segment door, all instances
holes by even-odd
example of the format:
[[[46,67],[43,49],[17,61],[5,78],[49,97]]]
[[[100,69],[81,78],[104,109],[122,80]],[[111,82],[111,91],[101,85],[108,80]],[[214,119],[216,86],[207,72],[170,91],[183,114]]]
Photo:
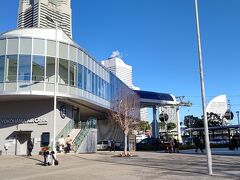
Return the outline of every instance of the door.
[[[75,129],[80,129],[80,122],[79,113],[79,109],[78,108],[74,108],[73,110],[73,114],[74,126]]]
[[[22,132],[18,134],[17,137],[17,155],[27,155],[27,142],[31,137],[31,133],[27,132],[28,133]]]

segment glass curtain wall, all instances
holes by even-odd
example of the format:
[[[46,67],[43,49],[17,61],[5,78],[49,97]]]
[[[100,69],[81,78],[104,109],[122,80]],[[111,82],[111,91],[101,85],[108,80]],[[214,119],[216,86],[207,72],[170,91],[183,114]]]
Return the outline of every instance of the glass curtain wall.
[[[79,89],[83,89],[83,66],[80,64],[78,64],[78,87]]]
[[[16,82],[17,78],[17,60],[18,56],[16,55],[8,55],[6,59],[6,64],[5,68],[6,66],[5,75],[5,81],[8,82]]]
[[[43,81],[44,81],[44,76],[45,64],[45,60],[44,56],[33,56],[32,69],[32,81],[38,82]]]
[[[5,60],[5,56],[0,56],[0,82],[4,82],[4,74]]]
[[[55,73],[55,58],[53,57],[47,57],[46,60],[46,82],[54,83]]]
[[[19,64],[18,77],[18,81],[30,81],[31,67],[31,56],[29,55],[19,55]]]
[[[77,63],[75,62],[70,61],[70,85],[76,87],[77,81]]]
[[[34,39],[32,44],[32,39],[28,38],[20,39],[20,41],[16,38],[2,42],[8,43],[8,47],[6,48],[10,50],[6,52],[12,55],[0,55],[0,82],[31,82],[29,81],[37,82],[41,82],[54,83],[55,77],[55,42],[47,40],[38,39]],[[115,86],[109,83],[86,67],[81,64],[73,61],[78,57],[80,62],[85,64],[89,64],[89,62],[94,60],[90,57],[82,59],[82,54],[86,54],[81,50],[75,47],[71,46],[70,55],[68,49],[70,45],[64,44],[65,45],[60,47],[67,53],[60,53],[60,57],[58,67],[59,79],[59,84],[68,85],[82,89],[104,99],[109,100],[112,96],[113,89]],[[95,71],[102,67],[96,63],[94,67]],[[77,49],[80,55],[77,56]],[[110,79],[114,79],[112,76],[110,75]],[[18,55],[18,49],[20,50]],[[103,71],[99,72],[103,74]],[[19,44],[16,42],[20,42]],[[68,56],[70,59],[69,61]]]
[[[68,84],[68,60],[63,59],[59,59],[59,80],[58,78],[59,84],[69,85]]]

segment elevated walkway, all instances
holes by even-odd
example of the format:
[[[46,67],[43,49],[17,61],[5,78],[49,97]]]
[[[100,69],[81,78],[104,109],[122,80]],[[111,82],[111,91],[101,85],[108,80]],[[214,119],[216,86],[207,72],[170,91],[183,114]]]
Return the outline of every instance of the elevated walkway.
[[[158,119],[159,112],[158,114],[158,107],[163,106],[176,106],[178,105],[176,99],[173,95],[165,93],[152,92],[148,91],[135,90],[135,91],[138,95],[140,99],[140,107],[142,108],[147,107],[151,107],[153,110],[153,116],[152,129],[152,133],[153,137],[158,138],[159,138],[158,121],[159,117]]]
[[[145,107],[162,106],[177,105],[177,103],[176,99],[173,95],[165,93],[152,92],[148,91],[135,90],[135,91],[138,95],[140,98],[140,103],[141,107]]]

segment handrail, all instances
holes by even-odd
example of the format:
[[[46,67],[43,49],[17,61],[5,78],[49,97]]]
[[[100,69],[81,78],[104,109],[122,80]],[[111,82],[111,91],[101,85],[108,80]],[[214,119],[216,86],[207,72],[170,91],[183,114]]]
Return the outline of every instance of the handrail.
[[[88,128],[84,128],[86,129],[81,129],[79,133],[75,139],[73,143],[74,150],[77,151],[77,150],[80,146],[84,139],[87,135],[90,129]]]
[[[56,137],[56,141],[57,140],[62,136],[65,138],[66,136],[67,138],[67,136],[71,131],[74,127],[74,121],[72,120],[70,120],[65,126],[58,134]]]
[[[87,135],[89,133],[90,129],[96,129],[96,120],[94,119],[89,119],[89,120],[85,122],[81,122],[81,129],[80,131],[73,142],[74,150],[77,151],[77,150],[80,146],[84,139]]]

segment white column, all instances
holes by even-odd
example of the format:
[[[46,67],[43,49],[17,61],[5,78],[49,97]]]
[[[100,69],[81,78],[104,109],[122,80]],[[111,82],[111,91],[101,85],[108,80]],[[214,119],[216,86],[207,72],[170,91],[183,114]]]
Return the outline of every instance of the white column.
[[[180,109],[178,106],[176,109],[176,113],[177,117],[176,115],[177,119],[177,124],[178,138],[179,143],[180,143],[184,142],[182,140],[181,132],[180,121]]]

